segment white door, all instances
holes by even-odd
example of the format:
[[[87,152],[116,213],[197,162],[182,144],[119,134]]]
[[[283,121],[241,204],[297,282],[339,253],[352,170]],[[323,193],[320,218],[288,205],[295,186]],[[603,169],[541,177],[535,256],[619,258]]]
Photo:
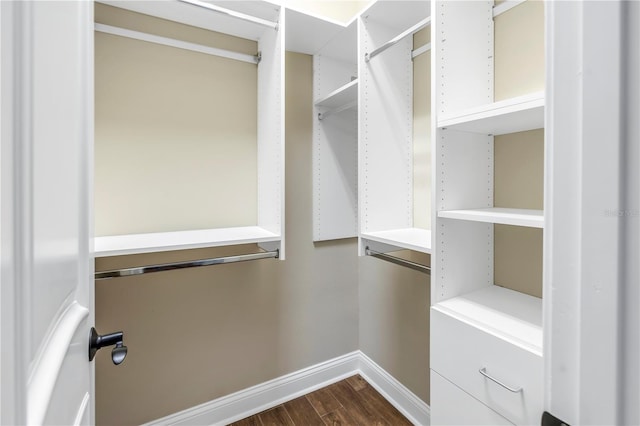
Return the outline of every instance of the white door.
[[[92,386],[92,365],[88,359],[88,335],[93,322],[93,269],[91,233],[91,210],[93,111],[93,4],[89,1],[15,2],[0,1],[1,106],[0,125],[1,135],[0,156],[2,221],[0,229],[2,266],[0,304],[1,321],[0,424],[88,424],[93,421]]]

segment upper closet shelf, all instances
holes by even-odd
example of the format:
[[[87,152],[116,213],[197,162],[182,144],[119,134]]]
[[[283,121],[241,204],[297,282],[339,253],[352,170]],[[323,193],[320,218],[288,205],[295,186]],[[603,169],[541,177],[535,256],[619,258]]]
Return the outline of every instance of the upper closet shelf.
[[[227,34],[256,41],[260,39],[266,31],[276,31],[278,24],[279,9],[276,5],[263,1],[240,1],[236,2],[188,0],[174,1],[132,1],[110,0],[97,0],[101,3],[151,16],[182,23],[196,27]]]
[[[542,299],[494,285],[440,302],[433,306],[434,309],[525,349],[537,355],[542,357]]]
[[[351,24],[343,23],[331,20],[327,18],[309,14],[304,12],[288,8],[285,9],[287,23],[286,42],[286,50],[301,53],[312,55],[316,54],[330,45],[331,55],[332,57],[346,61],[351,61],[355,53],[355,46],[352,46],[348,43],[340,42],[341,35]]]
[[[527,227],[540,228],[544,228],[544,216],[542,210],[519,209],[503,208],[488,208],[484,209],[476,209],[454,210],[442,211],[438,212],[438,217],[445,218],[489,223],[511,225]]]
[[[257,226],[182,231],[97,237],[94,240],[95,257],[101,257],[167,251],[236,245],[243,244],[277,242],[281,240],[280,236],[265,229]]]
[[[376,22],[383,25],[387,28],[397,30],[399,33],[414,26],[429,16],[430,6],[430,2],[409,0],[396,0],[392,1],[372,1],[366,9],[361,12],[362,18],[367,21]]]
[[[499,135],[537,129],[544,127],[544,92],[537,93],[484,105],[452,114],[442,114],[437,127],[461,131],[493,135]]]
[[[431,231],[417,228],[405,228],[382,231],[361,233],[361,239],[382,243],[393,246],[399,249],[407,249],[430,254],[431,252]]]

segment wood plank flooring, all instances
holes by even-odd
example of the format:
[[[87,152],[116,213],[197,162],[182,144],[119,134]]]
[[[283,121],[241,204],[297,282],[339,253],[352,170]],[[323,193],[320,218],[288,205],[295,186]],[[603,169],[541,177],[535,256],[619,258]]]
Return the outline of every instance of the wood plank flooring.
[[[387,401],[368,383],[359,374],[351,377],[242,420],[235,422],[230,426],[319,426],[367,425],[403,426],[412,424],[400,412]]]

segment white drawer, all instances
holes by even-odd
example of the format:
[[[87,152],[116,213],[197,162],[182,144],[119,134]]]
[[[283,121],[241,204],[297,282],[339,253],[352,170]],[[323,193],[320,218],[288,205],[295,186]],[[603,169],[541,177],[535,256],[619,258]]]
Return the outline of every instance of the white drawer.
[[[440,311],[436,308],[431,308],[431,368],[438,373],[512,422],[519,425],[539,425],[543,411],[543,358],[538,354],[523,348]],[[481,368],[489,375],[512,389],[521,388],[519,392],[513,392],[481,374]]]
[[[432,370],[431,371],[431,426],[458,425],[489,426],[514,425],[503,417]]]

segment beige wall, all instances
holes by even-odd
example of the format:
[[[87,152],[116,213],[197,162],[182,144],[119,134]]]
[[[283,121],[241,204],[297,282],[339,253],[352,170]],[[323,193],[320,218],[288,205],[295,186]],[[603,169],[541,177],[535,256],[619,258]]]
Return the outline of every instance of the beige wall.
[[[495,99],[499,100],[544,90],[544,6],[541,1],[529,0],[499,16],[495,20]],[[494,206],[543,210],[544,165],[544,130],[530,131],[494,137]],[[494,225],[494,283],[538,297],[542,297],[542,230],[502,225]]]
[[[95,232],[96,236],[255,225],[257,218],[257,66],[252,64],[112,35],[95,32]],[[257,52],[257,43],[103,5],[95,4],[96,22],[208,44],[215,42],[235,51]]]
[[[312,241],[311,124],[312,110],[312,61],[310,56],[288,53],[286,57],[286,218],[287,261],[267,260],[96,282],[96,325],[101,333],[123,329],[129,352],[126,361],[119,367],[112,366],[108,349],[98,353],[96,367],[97,424],[109,425],[142,423],[185,409],[358,349],[358,275],[357,248],[355,240],[344,240],[313,245]],[[161,253],[96,260],[96,271],[117,267],[230,254],[252,251],[253,247],[231,247],[190,252]]]
[[[495,27],[494,66],[495,78],[494,93],[496,101],[544,90],[544,2],[539,0],[529,0],[494,18]]]
[[[543,209],[544,183],[544,131],[540,129],[495,137],[494,146],[494,192],[494,206],[505,207],[531,209]],[[542,298],[542,229],[526,228],[502,225],[494,225],[494,280],[496,284]]]
[[[359,261],[359,327],[360,349],[367,355],[425,402],[429,403],[429,328],[430,282],[429,276],[417,271],[370,257],[362,257]],[[414,253],[395,253],[401,256],[423,264],[429,264],[429,255]]]

